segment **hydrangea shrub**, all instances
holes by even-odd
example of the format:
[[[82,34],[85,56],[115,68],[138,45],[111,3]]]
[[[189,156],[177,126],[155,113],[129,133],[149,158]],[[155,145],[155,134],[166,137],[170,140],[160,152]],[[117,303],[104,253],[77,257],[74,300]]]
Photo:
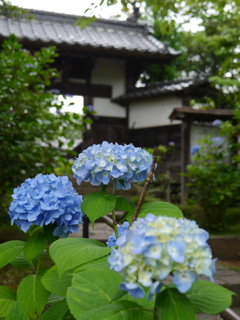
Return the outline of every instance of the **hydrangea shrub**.
[[[208,233],[197,226],[195,222],[183,219],[181,210],[169,203],[158,202],[142,205],[141,200],[137,207],[127,198],[117,195],[114,187],[112,195],[106,192],[106,185],[112,180],[119,183],[118,187],[127,189],[133,181],[141,181],[149,175],[140,198],[143,198],[151,180],[157,159],[155,152],[152,160],[149,153],[130,145],[121,146],[105,142],[100,145],[94,145],[86,150],[76,159],[73,170],[78,182],[87,181],[95,185],[103,184],[103,190],[83,197],[76,193],[67,177],[57,177],[53,174],[49,175],[38,174],[35,178],[27,179],[22,185],[15,189],[9,211],[12,223],[16,223],[23,231],[30,233],[27,242],[16,240],[0,244],[0,268],[9,264],[18,268],[29,267],[32,271],[19,284],[16,294],[10,287],[0,285],[0,318],[8,320],[44,320],[48,319],[61,320],[69,319],[94,320],[120,319],[157,320],[196,320],[195,313],[204,311],[213,314],[221,311],[230,306],[233,292],[209,282],[198,280],[198,275],[204,275],[212,281],[215,268],[215,261],[207,244]],[[109,237],[107,246],[99,241],[77,237],[66,237],[77,230],[81,222],[84,214],[93,222],[100,217],[115,231]],[[46,270],[41,262],[47,254],[53,266]],[[116,218],[116,209],[126,213],[119,222]],[[205,303],[200,292],[204,292]]]

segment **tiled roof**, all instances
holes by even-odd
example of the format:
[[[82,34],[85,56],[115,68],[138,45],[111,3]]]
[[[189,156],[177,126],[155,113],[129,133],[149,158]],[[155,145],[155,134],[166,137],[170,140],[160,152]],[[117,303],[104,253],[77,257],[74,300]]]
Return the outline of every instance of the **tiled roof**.
[[[129,90],[126,94],[120,96],[113,99],[113,102],[120,103],[118,104],[124,105],[130,101],[134,101],[145,98],[154,97],[170,93],[199,92],[199,87],[206,87],[214,93],[216,94],[217,90],[211,86],[209,81],[205,78],[206,79],[202,79],[195,77],[197,78],[189,78],[170,81],[165,81],[150,85],[146,85],[145,87],[140,87]]]
[[[120,51],[127,53],[143,54],[146,56],[155,56],[159,58],[165,56],[169,58],[180,55],[180,52],[175,50],[153,37],[147,24],[125,21],[100,19],[83,29],[75,25],[78,16],[35,10],[29,11],[34,15],[34,19],[28,20],[23,18],[15,19],[0,16],[0,37],[6,38],[13,32],[21,41],[40,42],[46,45],[54,45],[58,46],[62,45],[69,46],[82,47],[93,49],[98,49]]]
[[[228,120],[232,119],[234,115],[232,110],[224,109],[214,109],[210,110],[198,109],[194,109],[190,107],[181,107],[179,108],[174,108],[172,112],[169,116],[170,120],[182,120],[191,118],[192,121],[196,120],[197,121],[212,121],[217,119],[224,120]]]

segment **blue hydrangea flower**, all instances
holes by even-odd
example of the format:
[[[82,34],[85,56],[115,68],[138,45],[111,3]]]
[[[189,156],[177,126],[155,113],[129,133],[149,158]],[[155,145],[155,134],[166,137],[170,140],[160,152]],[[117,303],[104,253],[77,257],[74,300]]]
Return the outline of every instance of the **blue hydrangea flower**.
[[[125,232],[129,227],[129,223],[126,221],[124,221],[122,225],[118,226],[118,233],[119,237],[123,236]],[[111,247],[116,246],[116,236],[114,231],[110,237],[109,235],[108,241],[106,243],[107,247]]]
[[[73,172],[78,184],[80,185],[82,181],[90,182],[92,185],[97,186],[103,184],[107,185],[111,179],[117,179],[116,189],[130,189],[132,182],[141,182],[147,178],[152,162],[152,156],[146,151],[140,148],[136,148],[131,144],[125,146],[111,143],[104,141],[102,144],[94,145],[88,148],[79,154],[78,158],[76,159],[72,168]]]
[[[224,138],[218,136],[213,138],[212,137],[212,142],[214,146],[221,146],[219,145],[223,144],[224,140]]]
[[[216,126],[221,126],[222,122],[221,120],[217,119],[212,122],[212,126],[218,127]]]
[[[190,152],[191,155],[194,155],[198,153],[200,149],[200,146],[199,145],[195,145],[191,147]]]
[[[83,214],[80,208],[82,200],[82,196],[78,195],[72,186],[72,184],[66,176],[61,177],[57,177],[53,174],[47,175],[38,174],[35,178],[25,180],[19,187],[15,188],[12,196],[13,200],[10,205],[9,212],[11,219],[11,224],[16,223],[25,232],[29,229],[32,224],[42,226],[52,223],[55,223],[54,235],[57,236],[67,237],[71,233],[78,231],[78,225],[83,222]]]
[[[142,287],[135,283],[123,283],[120,285],[120,289],[127,291],[128,291],[131,296],[137,299],[143,298],[144,296],[144,292],[142,288]]]
[[[159,292],[164,283],[164,281],[170,274],[173,274],[173,282],[180,293],[184,293],[191,288],[193,281],[197,280],[199,275],[204,275],[212,281],[215,270],[215,265],[216,259],[212,259],[212,254],[207,242],[209,236],[206,231],[198,227],[195,221],[191,221],[184,218],[178,219],[170,217],[162,216],[157,217],[150,213],[144,218],[138,218],[129,229],[125,230],[124,234],[117,239],[118,249],[113,248],[108,261],[110,268],[123,275],[123,283],[120,287],[134,297],[141,296],[139,286],[148,288],[148,299],[150,300],[155,293]]]

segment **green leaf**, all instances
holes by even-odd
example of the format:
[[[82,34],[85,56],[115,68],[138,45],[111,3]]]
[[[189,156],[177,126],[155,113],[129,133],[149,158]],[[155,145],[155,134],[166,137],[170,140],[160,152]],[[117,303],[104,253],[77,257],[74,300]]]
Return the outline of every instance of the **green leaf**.
[[[173,288],[167,288],[157,295],[156,302],[157,309],[156,313],[159,319],[164,320],[196,320],[195,313],[193,306],[189,300],[187,299],[185,295],[180,293],[177,289]]]
[[[14,292],[9,288],[5,286],[0,286],[0,317],[6,317],[9,313],[15,306],[17,302],[16,301],[16,297]]]
[[[134,207],[135,209],[135,204],[130,200],[129,199],[122,196],[117,196],[116,198],[116,202],[115,209],[121,211],[129,211],[133,209]]]
[[[112,302],[122,297],[127,293],[119,289],[119,285],[121,284],[122,280],[122,276],[119,274],[109,269],[90,269],[73,275],[72,286],[68,289],[67,294],[67,302],[69,306],[71,313],[76,317],[77,317],[86,311],[92,309],[100,307],[98,306],[108,305]]]
[[[5,319],[6,320],[30,320],[30,319],[26,314],[20,307],[18,303],[17,302],[14,308],[13,308]]]
[[[155,202],[151,203],[147,203],[142,205],[140,212],[138,217],[144,218],[148,213],[151,213],[157,216],[165,216],[179,218],[183,217],[182,211],[177,207],[169,203],[165,202]],[[132,209],[126,216],[127,221],[130,223],[133,215],[134,215],[135,209]]]
[[[116,199],[113,195],[105,193],[106,192],[100,191],[102,192],[96,192],[85,196],[83,201],[81,205],[81,208],[84,214],[87,215],[91,222],[93,224],[95,220],[109,213],[114,209],[116,201]]]
[[[104,256],[104,257],[97,259],[93,261],[87,263],[76,268],[73,272],[74,273],[75,273],[87,270],[94,268],[99,268],[97,269],[104,268],[102,269],[108,268],[109,271],[108,260],[108,256]]]
[[[69,309],[65,300],[63,301],[58,302],[52,306],[37,319],[39,320],[62,320],[62,317],[67,313],[68,309]]]
[[[54,230],[56,226],[56,223],[51,223],[48,225],[43,227],[44,233],[47,239],[50,243],[52,243],[58,239],[60,238],[58,236],[54,236],[53,233]]]
[[[149,310],[153,310],[154,309],[155,301],[155,296],[150,300],[152,301],[148,301],[147,297],[147,293],[143,298],[137,300],[130,295],[128,294],[127,294],[122,297],[122,298],[118,300],[118,302],[123,300],[125,301],[129,301],[136,302],[136,300],[138,304],[145,309]],[[144,316],[144,320],[152,320],[153,318],[153,313],[151,312],[146,312],[146,315]],[[145,291],[147,291],[146,289]]]
[[[47,301],[47,305],[51,306],[57,303],[57,302],[65,300],[65,299],[64,297],[60,297],[56,295],[52,294],[51,294],[48,299]]]
[[[73,146],[74,142],[74,140],[70,140],[67,145],[68,145],[69,149],[70,148]]]
[[[58,296],[62,297],[66,297],[66,292],[67,290],[71,285],[72,278],[72,274],[71,274],[67,272],[63,274],[61,280],[60,279],[58,270],[56,266],[54,266],[48,270],[43,276],[41,279],[41,281],[45,288],[50,292]]]
[[[21,252],[20,255],[18,255],[15,259],[10,262],[10,264],[16,268],[20,268],[33,266],[35,263],[36,259],[34,259],[33,263],[32,261],[28,261],[25,256],[23,252]]]
[[[46,236],[43,233],[39,232],[38,233],[34,233],[27,241],[24,247],[24,254],[27,260],[30,261],[43,251],[45,249],[47,240]]]
[[[102,306],[88,311],[82,314],[78,317],[77,316],[76,320],[96,320],[96,314],[98,320],[139,320],[146,319],[146,315],[150,312],[145,311],[140,305],[134,302],[126,301],[118,301],[120,302],[113,303],[109,305]]]
[[[42,312],[44,308],[48,298],[50,294],[49,293],[44,287],[41,282],[41,275],[39,274],[37,275],[30,275],[24,278],[19,285],[18,289],[17,290],[17,300],[20,306],[23,310],[30,318],[34,318],[35,314],[40,315]]]
[[[104,244],[98,241],[82,238],[66,238],[64,239],[60,239],[51,244],[49,251],[52,258],[57,266],[59,273],[61,278],[64,272],[71,269],[86,263],[108,255],[112,248],[107,248]]]
[[[199,280],[194,282],[190,290],[186,294],[187,297],[191,302],[194,307],[196,313],[204,312],[210,314],[217,314],[229,307],[232,303],[232,295],[236,295],[235,293],[223,287],[204,280]]]
[[[25,243],[24,241],[16,240],[12,240],[14,241],[10,241],[0,244],[0,268],[4,267],[6,265],[16,258],[23,250]]]

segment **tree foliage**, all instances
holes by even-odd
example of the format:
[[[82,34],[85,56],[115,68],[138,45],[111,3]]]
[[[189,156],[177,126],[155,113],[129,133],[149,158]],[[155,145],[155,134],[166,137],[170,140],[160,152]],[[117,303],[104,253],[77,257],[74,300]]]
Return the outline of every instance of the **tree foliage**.
[[[169,65],[154,65],[148,66],[142,78],[143,83],[153,83],[157,81],[170,80],[185,76],[196,76],[209,78],[217,88],[219,88],[221,93],[215,101],[205,101],[205,106],[212,107],[212,105],[219,108],[234,108],[239,104],[240,70],[239,64],[240,52],[239,42],[240,32],[240,22],[239,17],[240,1],[226,0],[197,1],[189,0],[185,1],[181,0],[172,1],[166,0],[100,0],[99,5],[105,4],[109,6],[119,2],[122,4],[123,11],[131,13],[134,7],[140,6],[141,18],[149,22],[154,25],[154,35],[160,40],[166,42],[175,49],[182,51],[182,56],[176,59]],[[198,24],[198,30],[192,30],[192,23]],[[186,32],[186,25],[189,31]],[[96,0],[94,4],[96,7]]]
[[[52,47],[40,49],[42,50],[33,54],[21,47],[14,35],[10,35],[10,39],[4,40],[0,54],[0,133],[0,197],[2,205],[3,199],[13,187],[21,183],[28,177],[32,177],[39,173],[45,173],[52,172],[53,168],[60,161],[64,161],[64,153],[60,148],[62,144],[60,137],[64,137],[66,132],[74,129],[75,135],[79,137],[83,128],[80,115],[73,113],[51,113],[50,108],[54,107],[59,111],[63,103],[58,101],[58,98],[46,89],[57,74],[56,70],[50,67],[56,56],[55,49]],[[58,142],[58,147],[52,147],[52,141]],[[71,147],[71,140],[68,146]]]

